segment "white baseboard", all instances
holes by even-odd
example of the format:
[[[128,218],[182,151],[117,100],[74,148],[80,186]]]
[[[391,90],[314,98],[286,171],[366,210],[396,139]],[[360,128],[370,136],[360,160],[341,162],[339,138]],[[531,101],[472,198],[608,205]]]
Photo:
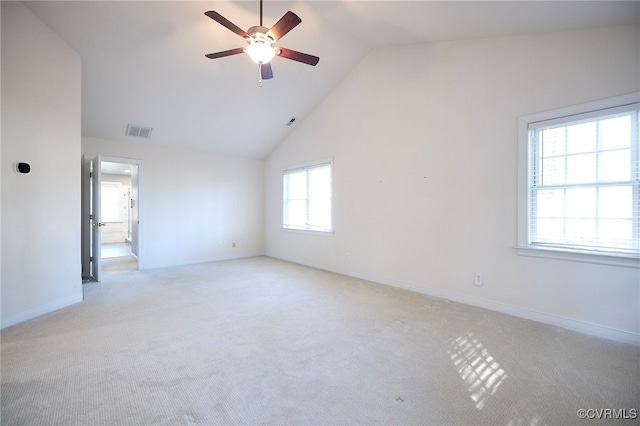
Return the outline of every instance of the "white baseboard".
[[[355,274],[350,272],[326,268],[322,266],[298,261],[297,260],[271,256],[282,260],[300,264],[378,283],[438,298],[452,301],[489,310],[570,330],[623,343],[640,346],[640,334],[574,319],[503,303],[444,291],[426,287],[420,287],[395,280],[362,274]]]
[[[1,327],[3,329],[43,315],[47,314],[83,301],[83,295],[81,291],[80,295],[76,295],[37,307],[30,309],[12,317],[2,320]]]

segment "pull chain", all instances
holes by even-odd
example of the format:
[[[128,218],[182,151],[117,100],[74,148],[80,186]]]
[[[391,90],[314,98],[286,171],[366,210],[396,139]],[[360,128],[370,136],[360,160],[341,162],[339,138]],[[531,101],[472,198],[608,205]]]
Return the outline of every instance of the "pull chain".
[[[262,71],[261,73],[262,64],[257,64],[259,65],[258,69],[259,73],[259,87],[262,87],[263,84],[262,79]]]

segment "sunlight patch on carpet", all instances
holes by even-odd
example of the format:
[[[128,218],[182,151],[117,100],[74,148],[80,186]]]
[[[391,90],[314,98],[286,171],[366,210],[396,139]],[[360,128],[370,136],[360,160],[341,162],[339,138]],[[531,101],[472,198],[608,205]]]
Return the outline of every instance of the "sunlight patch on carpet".
[[[504,370],[483,345],[472,333],[467,333],[467,335],[458,337],[451,342],[447,351],[460,376],[463,380],[477,409],[481,410],[485,405],[490,396],[494,395],[507,376]]]

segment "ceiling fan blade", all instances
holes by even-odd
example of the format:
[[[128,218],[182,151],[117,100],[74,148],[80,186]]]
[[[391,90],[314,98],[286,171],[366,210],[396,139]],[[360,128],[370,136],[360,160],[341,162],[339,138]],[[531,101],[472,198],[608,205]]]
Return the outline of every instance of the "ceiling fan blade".
[[[289,59],[304,63],[310,65],[315,66],[319,61],[319,57],[307,54],[278,46],[277,51],[277,55]]]
[[[218,13],[214,11],[208,11],[204,14],[209,17],[238,35],[244,38],[249,37],[248,33],[240,28],[224,17]]]
[[[207,58],[214,59],[233,55],[238,54],[244,53],[244,48],[235,48],[237,49],[233,49],[214,53],[207,54],[205,55]]]
[[[281,38],[295,27],[302,22],[300,18],[294,13],[289,10],[285,15],[281,17],[279,21],[274,25],[271,28],[266,34],[270,36],[276,41]]]
[[[273,73],[271,65],[271,63],[265,63],[260,65],[261,78],[264,80],[273,78]]]

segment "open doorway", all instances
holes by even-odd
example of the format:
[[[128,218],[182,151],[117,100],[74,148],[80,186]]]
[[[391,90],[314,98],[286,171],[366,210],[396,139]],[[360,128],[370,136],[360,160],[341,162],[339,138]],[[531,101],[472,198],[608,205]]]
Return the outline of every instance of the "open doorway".
[[[133,177],[137,175],[137,165],[103,160],[101,164],[101,221],[104,225],[101,237],[101,252],[102,266],[104,270],[115,267],[119,269],[137,269],[138,258],[133,243],[133,220],[137,215],[133,213],[136,208],[136,200],[133,196]]]
[[[141,160],[85,155],[83,162],[83,213],[82,236],[82,273],[83,281],[100,281],[102,271],[141,269],[140,240],[141,178]]]

